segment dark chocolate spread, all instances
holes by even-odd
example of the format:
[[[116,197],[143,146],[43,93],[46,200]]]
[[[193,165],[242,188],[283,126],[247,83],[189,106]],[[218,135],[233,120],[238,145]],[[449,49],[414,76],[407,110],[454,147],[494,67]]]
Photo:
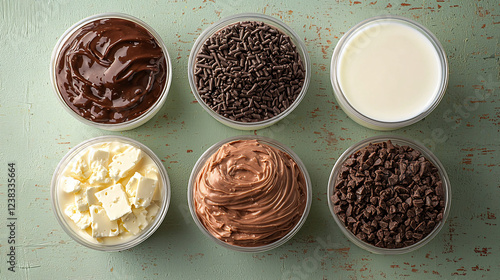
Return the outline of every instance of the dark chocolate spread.
[[[110,124],[122,123],[135,119],[149,110],[161,96],[166,82],[166,60],[163,52],[158,42],[145,28],[129,20],[114,18],[98,19],[79,28],[64,42],[56,62],[56,83],[62,97],[71,109],[83,117],[94,122]]]

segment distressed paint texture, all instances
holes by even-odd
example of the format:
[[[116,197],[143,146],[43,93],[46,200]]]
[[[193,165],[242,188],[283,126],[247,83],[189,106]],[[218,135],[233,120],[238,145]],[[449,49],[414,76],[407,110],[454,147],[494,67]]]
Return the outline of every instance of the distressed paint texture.
[[[178,1],[53,1],[1,0],[0,5],[0,222],[6,222],[6,162],[15,161],[18,167],[17,204],[17,273],[7,272],[7,228],[0,226],[0,279],[46,279],[50,278],[91,279],[115,278],[120,279],[160,278],[211,279],[366,279],[498,279],[500,251],[499,207],[500,193],[500,76],[500,6],[498,1],[447,1],[273,1],[255,0],[250,3],[242,0]],[[429,244],[417,251],[401,256],[381,256],[368,253],[347,240],[334,222],[327,207],[326,186],[333,163],[347,147],[362,139],[383,133],[361,127],[348,118],[335,102],[329,77],[331,54],[340,37],[352,26],[363,19],[382,14],[392,14],[405,16],[420,22],[433,32],[442,43],[449,59],[450,75],[448,90],[438,108],[425,119],[414,125],[393,132],[422,142],[432,149],[446,167],[452,183],[453,197],[451,215],[441,233]],[[198,157],[212,144],[226,137],[251,133],[271,137],[293,148],[308,168],[313,184],[313,205],[305,225],[291,241],[274,250],[259,254],[238,253],[217,246],[200,232],[190,217],[186,195],[189,174]],[[152,120],[137,129],[119,133],[108,132],[85,126],[68,115],[55,98],[48,75],[50,56],[56,41],[69,26],[87,16],[110,11],[130,13],[150,24],[164,39],[173,62],[173,81],[166,104]],[[312,81],[306,97],[294,112],[278,124],[263,130],[247,132],[230,129],[211,118],[195,101],[187,81],[187,61],[191,47],[202,30],[221,18],[240,12],[259,12],[278,18],[292,27],[304,40],[310,53],[312,65]],[[79,245],[68,237],[57,223],[51,209],[49,186],[53,170],[64,154],[72,147],[88,138],[108,134],[123,135],[139,140],[156,152],[168,170],[172,186],[171,204],[165,220],[157,232],[141,245],[123,252],[111,253],[93,251]]]

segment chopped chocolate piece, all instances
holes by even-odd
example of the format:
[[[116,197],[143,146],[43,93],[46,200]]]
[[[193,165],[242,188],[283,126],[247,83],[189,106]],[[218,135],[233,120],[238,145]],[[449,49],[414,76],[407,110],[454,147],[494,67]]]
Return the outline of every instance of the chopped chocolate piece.
[[[390,186],[394,186],[398,181],[398,176],[395,174],[391,175],[388,179],[388,185]]]

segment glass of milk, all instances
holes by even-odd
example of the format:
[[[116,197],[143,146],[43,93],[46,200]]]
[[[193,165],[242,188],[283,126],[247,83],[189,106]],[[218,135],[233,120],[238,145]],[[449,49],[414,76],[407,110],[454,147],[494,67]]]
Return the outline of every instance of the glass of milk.
[[[427,116],[439,103],[445,93],[448,81],[448,65],[446,55],[437,38],[427,28],[412,20],[397,16],[378,16],[361,22],[352,28],[341,38],[334,51],[331,66],[331,79],[336,99],[346,114],[359,124],[372,129],[381,130],[391,130],[401,128],[415,123]]]

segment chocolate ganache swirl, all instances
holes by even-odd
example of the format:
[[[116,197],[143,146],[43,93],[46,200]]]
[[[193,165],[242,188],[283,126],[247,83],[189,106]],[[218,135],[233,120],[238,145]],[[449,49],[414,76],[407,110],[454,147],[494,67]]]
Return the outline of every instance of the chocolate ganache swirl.
[[[305,178],[297,163],[286,153],[278,149],[254,140],[237,140],[224,145],[208,159],[196,178],[193,193],[195,210],[200,221],[213,236],[230,244],[246,247],[254,247],[266,245],[275,242],[284,236],[296,226],[303,214],[306,206],[307,194]]]
[[[100,123],[122,123],[135,119],[149,110],[160,97],[165,86],[166,78],[166,59],[160,46],[153,36],[143,27],[131,21],[117,18],[106,18],[90,22],[77,29],[65,42],[61,49],[56,63],[56,83],[62,97],[71,109],[86,119]]]

